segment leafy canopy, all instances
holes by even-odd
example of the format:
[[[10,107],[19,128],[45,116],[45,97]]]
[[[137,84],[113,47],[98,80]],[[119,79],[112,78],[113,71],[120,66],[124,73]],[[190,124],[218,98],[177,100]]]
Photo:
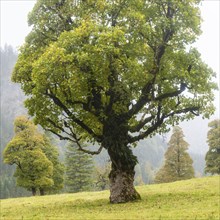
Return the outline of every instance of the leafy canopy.
[[[37,127],[30,121],[24,116],[20,116],[16,118],[14,125],[15,136],[7,145],[3,153],[4,158],[4,162],[11,165],[15,164],[16,166],[15,177],[17,177],[17,185],[25,188],[29,190],[33,188],[45,187],[45,186],[49,187],[54,184],[52,179],[53,167],[52,163],[46,156],[42,151],[42,147],[44,143],[42,135],[37,131]]]
[[[49,192],[53,191],[57,191],[63,187],[63,176],[64,170],[63,165],[59,162],[58,157],[58,153],[55,147],[51,145],[51,144],[48,138],[40,133],[37,129],[33,122],[29,120],[26,116],[20,116],[15,119],[14,126],[15,135],[12,139],[7,145],[3,153],[4,159],[4,163],[12,165],[15,164],[16,166],[16,170],[14,175],[16,178],[17,185],[25,188],[29,190],[33,188],[37,189],[41,188]]]
[[[200,27],[201,18],[198,5],[201,0],[188,0],[184,1],[168,0],[163,1],[125,0],[108,1],[102,0],[87,0],[83,1],[61,0],[54,0],[48,1],[38,0],[29,16],[29,25],[32,25],[32,29],[20,51],[19,57],[13,73],[12,80],[21,84],[22,88],[28,97],[25,104],[31,115],[35,117],[35,122],[56,134],[61,138],[76,142],[80,148],[79,141],[95,141],[103,144],[108,133],[106,128],[111,118],[117,119],[117,125],[126,125],[127,134],[127,143],[131,144],[157,132],[167,131],[167,125],[172,125],[200,114],[204,117],[208,117],[215,111],[212,103],[214,98],[213,91],[217,86],[212,80],[215,74],[201,59],[199,52],[190,46],[201,32]]]

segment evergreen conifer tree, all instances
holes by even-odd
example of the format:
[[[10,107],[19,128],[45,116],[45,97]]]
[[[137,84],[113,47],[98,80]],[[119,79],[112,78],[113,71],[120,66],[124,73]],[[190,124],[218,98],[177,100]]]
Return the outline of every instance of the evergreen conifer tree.
[[[66,169],[65,184],[67,192],[75,192],[86,191],[90,190],[93,184],[92,180],[93,166],[92,156],[83,152],[79,150],[78,150],[72,143],[67,146],[67,150],[65,155]]]
[[[187,152],[188,147],[188,143],[184,140],[184,135],[182,129],[177,126],[173,128],[173,133],[169,142],[168,145],[169,146],[165,154],[165,161],[164,166],[160,169],[156,175],[155,180],[156,183],[169,182],[171,182],[179,180],[189,179],[194,177],[193,161],[192,160]]]
[[[53,171],[52,178],[54,182],[54,183],[51,187],[47,187],[44,189],[48,192],[47,193],[53,194],[51,193],[56,193],[64,187],[64,175],[65,169],[64,164],[62,164],[59,160],[59,153],[57,147],[52,144],[53,140],[52,136],[48,133],[47,132],[44,136],[44,140],[45,144],[43,147],[43,151],[48,159],[52,162],[53,166]]]
[[[209,149],[206,155],[206,165],[205,172],[207,173],[216,174],[220,174],[220,121],[219,119],[211,122],[209,124],[210,129],[208,133],[208,139]]]

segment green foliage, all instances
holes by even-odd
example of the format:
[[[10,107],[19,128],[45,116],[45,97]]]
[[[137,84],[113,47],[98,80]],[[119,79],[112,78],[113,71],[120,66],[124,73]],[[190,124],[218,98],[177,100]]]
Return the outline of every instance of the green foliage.
[[[220,174],[220,120],[218,119],[215,120],[210,122],[209,125],[210,129],[208,133],[208,141],[209,149],[206,155],[206,163],[205,172],[207,173],[216,174]]]
[[[73,194],[67,194],[30,198],[24,198],[1,200],[1,211],[0,216],[1,220],[16,219],[22,219],[20,218],[37,220],[46,219],[50,220],[55,219],[73,219],[82,220],[86,219],[99,220],[110,220],[108,219],[129,220],[141,219],[148,220],[172,220],[215,220],[219,219],[219,176],[212,177],[199,178],[171,183],[163,184],[148,185],[137,187],[142,196],[142,200],[136,202],[124,204],[116,204],[113,206],[108,202],[109,191],[95,192],[85,192]]]
[[[172,136],[168,144],[168,148],[165,154],[165,162],[163,166],[158,172],[156,175],[155,180],[156,183],[171,182],[179,180],[189,179],[194,177],[194,172],[193,165],[192,167],[193,162],[188,153],[186,152],[188,148],[188,143],[183,139],[184,137],[183,133],[181,128],[177,126],[178,127],[174,127]]]
[[[51,187],[54,183],[52,179],[53,168],[52,164],[41,150],[35,149],[37,150],[28,150],[22,151],[22,156],[21,156],[17,159],[17,163],[19,164],[14,176],[15,176],[17,181],[17,185],[31,191],[33,187],[34,188],[36,189],[40,188]]]
[[[42,149],[46,157],[52,162],[53,166],[53,171],[52,178],[54,182],[54,184],[50,187],[45,187],[45,189],[47,192],[48,193],[56,193],[60,191],[64,186],[64,175],[65,169],[64,164],[60,163],[59,158],[59,153],[57,147],[56,147],[52,144],[53,140],[52,136],[48,133],[47,132],[44,136],[44,143],[45,143]]]
[[[62,186],[62,171],[61,166],[58,160],[58,153],[56,149],[50,144],[49,140],[38,131],[36,126],[25,116],[21,116],[16,118],[14,125],[15,135],[5,148],[3,156],[4,156],[4,162],[11,165],[16,164],[16,171],[14,175],[17,181],[17,185],[27,189],[33,192],[37,190],[37,189],[50,190],[50,191],[60,189]]]
[[[77,134],[88,140],[100,142],[103,136],[103,127],[111,115],[123,118],[131,132],[145,131],[128,142],[133,143],[158,131],[166,131],[167,125],[174,124],[179,121],[192,118],[199,113],[206,117],[212,114],[214,110],[213,101],[213,91],[217,87],[212,81],[214,73],[201,59],[198,51],[194,47],[187,51],[188,45],[194,42],[200,33],[200,14],[198,6],[200,1],[196,0],[178,1],[174,0],[170,1],[106,1],[102,0],[96,1],[62,1],[54,0],[49,2],[38,0],[33,10],[29,15],[29,23],[33,28],[21,50],[13,75],[12,80],[21,84],[23,90],[30,97],[25,102],[30,114],[35,117],[36,122],[56,133],[64,132],[72,138]],[[142,120],[136,117],[138,113],[144,114]],[[143,120],[148,116],[150,120]]]
[[[93,164],[92,157],[89,155],[77,149],[76,145],[70,144],[66,147],[66,156],[65,161],[66,167],[65,184],[67,193],[68,192],[74,192],[87,191],[92,189],[93,183],[92,179],[93,169],[94,169]]]

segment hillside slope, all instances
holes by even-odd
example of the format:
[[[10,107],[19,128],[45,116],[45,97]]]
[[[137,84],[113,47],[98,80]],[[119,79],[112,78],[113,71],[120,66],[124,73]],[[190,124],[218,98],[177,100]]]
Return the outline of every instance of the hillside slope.
[[[90,220],[99,219],[112,219],[129,219],[133,220],[138,219],[147,219],[151,220],[158,219],[177,220],[196,219],[201,220],[205,219],[210,220],[215,220],[219,219],[219,210],[220,206],[219,201],[219,176],[212,177],[209,177],[165,184],[149,185],[142,186],[137,188],[142,197],[142,200],[137,202],[132,203],[112,205],[108,201],[109,191],[95,192],[87,192],[72,194],[66,194],[40,197],[22,198],[1,200],[1,220],[26,219],[37,219],[41,220],[46,219],[58,219],[56,220],[71,219],[75,220],[82,219],[92,219]]]

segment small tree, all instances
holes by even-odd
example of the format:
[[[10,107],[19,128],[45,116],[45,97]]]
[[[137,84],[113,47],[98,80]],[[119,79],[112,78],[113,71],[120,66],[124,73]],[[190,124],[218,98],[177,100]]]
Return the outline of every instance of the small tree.
[[[92,183],[93,163],[91,155],[86,154],[83,152],[76,149],[76,147],[71,144],[70,143],[67,147],[65,162],[66,162],[66,170],[65,185],[67,189],[67,192],[74,192],[87,191],[91,189]]]
[[[26,116],[21,116],[16,118],[14,125],[15,135],[11,141],[9,142],[4,151],[4,162],[11,165],[16,164],[16,170],[14,175],[17,179],[17,185],[25,188],[31,191],[34,196],[39,188],[41,195],[44,195],[45,190],[50,190],[54,187],[59,189],[61,182],[61,172],[55,169],[59,168],[58,155],[55,149],[46,138],[46,137],[39,132],[33,122],[29,120]],[[59,182],[55,177],[57,176],[57,172],[59,172]]]
[[[164,165],[159,171],[156,175],[155,180],[156,183],[169,182],[180,180],[189,179],[194,177],[194,172],[193,165],[192,167],[193,162],[188,153],[186,152],[188,148],[188,143],[183,139],[184,137],[182,129],[177,126],[173,128],[173,133],[170,140],[168,144],[169,146],[165,154],[165,163]]]
[[[209,149],[206,155],[205,160],[206,158],[206,163],[205,172],[207,173],[216,174],[220,174],[220,120],[218,119],[216,119],[208,124],[208,125],[210,128],[210,129],[208,133],[208,141]]]

